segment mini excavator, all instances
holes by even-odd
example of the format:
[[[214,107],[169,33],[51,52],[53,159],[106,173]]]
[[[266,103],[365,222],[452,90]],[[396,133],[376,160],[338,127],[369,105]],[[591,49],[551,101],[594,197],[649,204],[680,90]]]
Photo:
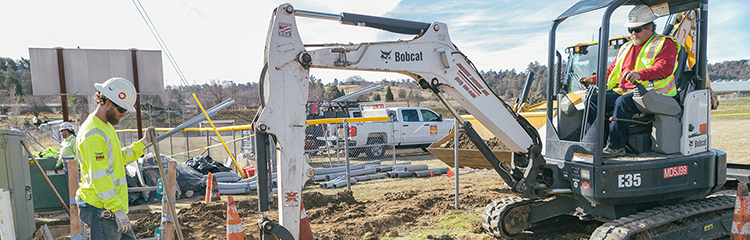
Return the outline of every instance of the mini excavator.
[[[604,128],[608,115],[601,106],[590,129],[585,123],[588,106],[593,100],[604,106],[604,94],[574,105],[559,84],[565,74],[548,71],[546,125],[537,130],[492,91],[470,60],[452,42],[445,22],[428,23],[348,13],[330,14],[295,9],[291,4],[283,4],[274,9],[267,34],[263,71],[260,78],[261,106],[253,122],[255,132],[261,219],[259,223],[262,239],[299,239],[301,192],[304,182],[315,173],[303,158],[305,119],[305,104],[307,99],[310,68],[321,68],[401,73],[415,79],[420,87],[432,91],[454,116],[461,127],[516,197],[494,201],[486,207],[482,215],[482,224],[486,231],[496,237],[510,239],[527,233],[558,228],[568,219],[604,222],[592,234],[591,239],[634,239],[645,236],[652,239],[712,239],[727,236],[731,231],[735,196],[714,194],[720,190],[735,187],[737,182],[748,182],[750,167],[728,163],[726,152],[711,148],[710,116],[711,94],[707,87],[706,48],[708,0],[584,0],[575,4],[554,20],[549,35],[547,66],[562,65],[554,46],[558,26],[568,18],[604,8],[599,33],[599,43],[609,43],[610,19],[615,9],[640,4],[649,5],[658,16],[692,16],[685,26],[670,31],[695,31],[695,38],[690,38],[694,61],[686,61],[686,51],[680,53],[675,74],[679,98],[666,97],[648,89],[641,89],[634,99],[644,116],[632,120],[632,128],[628,155],[616,158],[602,158],[605,141]],[[414,36],[411,40],[338,44],[303,44],[296,23],[297,17],[334,20],[343,24],[367,27]],[[446,93],[468,111],[514,153],[510,163],[499,161],[472,127],[447,101]],[[266,213],[269,209],[268,161],[274,155],[277,163],[279,223],[270,220]],[[599,76],[606,76],[609,44],[597,44],[596,69]],[[590,93],[606,88],[604,80],[585,89]]]

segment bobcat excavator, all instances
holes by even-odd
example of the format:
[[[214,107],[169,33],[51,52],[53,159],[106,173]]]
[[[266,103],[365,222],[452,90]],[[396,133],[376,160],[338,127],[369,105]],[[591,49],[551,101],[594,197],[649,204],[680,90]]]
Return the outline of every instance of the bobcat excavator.
[[[642,236],[655,239],[713,239],[728,235],[731,229],[735,196],[712,195],[737,180],[747,182],[750,174],[746,167],[727,163],[727,153],[710,147],[710,94],[706,86],[706,68],[707,0],[584,0],[575,4],[553,21],[549,36],[547,67],[556,65],[555,43],[558,25],[570,17],[604,8],[598,42],[608,43],[611,14],[615,9],[645,3],[660,17],[695,10],[695,66],[686,69],[685,51],[679,55],[677,73],[680,101],[642,88],[635,99],[644,119],[633,120],[633,126],[644,130],[632,134],[630,141],[641,151],[617,158],[602,158],[606,112],[600,109],[592,126],[587,129],[583,121],[587,103],[598,101],[597,106],[604,106],[604,94],[576,105],[572,103],[561,89],[554,87],[562,78],[548,70],[547,99],[558,101],[558,108],[553,108],[551,100],[547,102],[545,126],[538,131],[494,93],[465,54],[452,43],[446,23],[427,23],[347,13],[329,14],[295,9],[291,4],[282,4],[273,11],[265,47],[265,62],[260,79],[261,107],[253,122],[255,133],[261,219],[259,223],[262,239],[299,239],[302,184],[315,173],[304,159],[305,105],[308,93],[309,68],[317,68],[393,72],[413,77],[422,88],[432,90],[457,119],[457,123],[479,149],[506,185],[517,197],[495,201],[486,207],[482,215],[484,229],[498,238],[512,238],[530,232],[558,227],[569,218],[605,222],[593,232],[591,239],[635,239]],[[411,40],[338,44],[303,44],[297,28],[297,17],[328,19],[351,25],[364,26],[414,36]],[[443,94],[449,95],[476,118],[514,153],[510,164],[498,160],[468,122],[462,119]],[[268,218],[269,202],[269,156],[275,156],[277,165],[279,224]],[[606,76],[608,45],[599,43],[596,70],[599,76]],[[606,89],[604,80],[586,90]]]

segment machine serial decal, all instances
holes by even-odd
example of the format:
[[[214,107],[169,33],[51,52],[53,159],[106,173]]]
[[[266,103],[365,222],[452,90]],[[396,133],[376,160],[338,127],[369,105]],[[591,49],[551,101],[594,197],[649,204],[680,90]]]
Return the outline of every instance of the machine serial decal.
[[[632,174],[619,174],[618,177],[618,187],[620,188],[624,188],[637,187],[641,186],[641,173],[634,173]]]
[[[292,25],[288,23],[279,23],[278,28],[278,35],[282,37],[291,37],[292,33]]]
[[[666,168],[663,169],[663,177],[664,179],[674,177],[686,175],[688,174],[688,166],[686,165],[680,165],[682,166],[678,166]]]

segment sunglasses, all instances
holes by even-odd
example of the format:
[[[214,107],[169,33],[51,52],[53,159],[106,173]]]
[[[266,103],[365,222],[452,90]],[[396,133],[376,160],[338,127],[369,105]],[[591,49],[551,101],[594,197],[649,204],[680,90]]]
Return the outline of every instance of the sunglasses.
[[[127,111],[127,110],[121,107],[116,104],[112,103],[116,108],[119,113],[126,113]]]
[[[632,35],[633,32],[638,33],[640,33],[644,28],[642,25],[641,27],[633,28],[629,28],[627,29],[629,33],[631,33]]]

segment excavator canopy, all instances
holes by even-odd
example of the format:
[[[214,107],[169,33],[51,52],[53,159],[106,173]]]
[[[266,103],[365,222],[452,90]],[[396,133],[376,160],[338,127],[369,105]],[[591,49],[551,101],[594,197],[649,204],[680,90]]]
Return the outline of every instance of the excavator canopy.
[[[661,11],[656,11],[655,14],[659,16],[663,16],[698,8],[700,1],[692,0],[627,0],[621,5],[637,5],[644,4],[653,8],[655,6],[663,6]],[[575,4],[559,16],[556,20],[557,21],[573,16],[588,12],[607,7],[613,4],[617,4],[624,1],[620,0],[582,0]]]

